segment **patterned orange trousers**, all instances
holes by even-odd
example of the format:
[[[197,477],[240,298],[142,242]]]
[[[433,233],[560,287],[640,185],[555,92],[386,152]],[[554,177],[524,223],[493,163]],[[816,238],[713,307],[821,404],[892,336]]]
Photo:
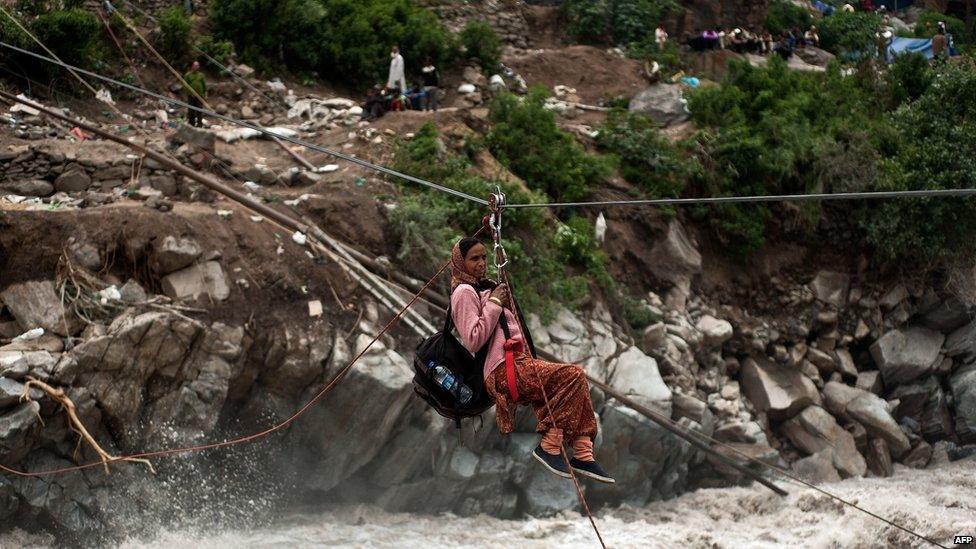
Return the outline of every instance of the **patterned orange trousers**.
[[[570,441],[581,435],[593,439],[597,433],[597,425],[585,373],[578,365],[548,362],[533,358],[526,354],[516,355],[515,370],[519,404],[531,405],[538,420],[537,431],[544,434],[553,428],[561,430],[563,437]],[[504,362],[491,373],[486,381],[486,387],[496,402],[496,419],[500,432],[507,435],[514,430],[514,407],[507,385],[506,371]],[[543,396],[543,388],[548,399],[551,416]]]

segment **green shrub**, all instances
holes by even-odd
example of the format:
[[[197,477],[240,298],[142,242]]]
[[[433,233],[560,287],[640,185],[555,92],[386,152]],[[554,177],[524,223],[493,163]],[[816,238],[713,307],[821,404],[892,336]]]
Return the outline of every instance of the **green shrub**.
[[[186,65],[190,59],[191,51],[190,33],[192,24],[189,16],[182,6],[172,6],[164,11],[159,18],[160,34],[156,46],[160,54],[171,64],[178,67]]]
[[[234,54],[234,46],[230,41],[216,40],[210,35],[202,35],[196,41],[195,47],[218,62],[224,65],[230,62]],[[193,55],[199,52],[194,50]],[[219,67],[211,67],[216,69]]]
[[[598,183],[608,175],[610,167],[606,160],[587,154],[571,135],[557,128],[553,113],[544,107],[548,92],[543,88],[533,88],[524,100],[512,94],[503,94],[496,98],[490,106],[490,118],[492,126],[485,139],[488,148],[497,159],[514,173],[525,180],[529,188],[543,193],[556,201],[575,201],[587,196],[591,183]]]
[[[553,231],[541,210],[508,210],[505,214],[505,245],[511,261],[510,277],[523,307],[549,319],[559,306],[575,307],[588,293],[589,279],[582,271],[603,269],[603,258],[592,244],[593,228],[584,220],[573,219]],[[398,258],[406,260],[407,270],[416,276],[429,275],[431,267],[446,261],[456,240],[477,230],[485,213],[483,206],[425,189],[421,190],[403,185],[400,203],[390,214],[390,222],[398,238]],[[484,196],[495,189],[496,184],[470,174],[469,158],[446,151],[433,125],[425,124],[412,140],[399,143],[394,167],[420,177],[434,178],[448,187],[478,196]],[[537,202],[543,199],[514,185],[503,183],[502,187],[511,202]]]
[[[260,67],[285,68],[306,74],[314,73],[333,81],[357,85],[385,81],[389,65],[389,51],[394,44],[399,46],[406,63],[408,76],[418,71],[426,57],[441,65],[453,62],[457,53],[456,39],[439,22],[435,14],[429,10],[415,6],[408,0],[214,0],[211,4],[211,19],[216,37],[233,41],[242,58]]]
[[[764,24],[765,28],[774,36],[778,36],[783,32],[795,27],[802,31],[807,29],[814,23],[808,10],[789,1],[785,0],[774,0],[770,5]]]
[[[654,31],[663,18],[671,13],[681,12],[681,5],[676,0],[566,0],[563,4],[563,14],[566,21],[569,34],[577,40],[585,43],[598,44],[608,43],[622,45],[645,41],[649,37],[653,39]]]
[[[879,190],[903,190],[973,188],[976,184],[976,97],[971,91],[976,88],[976,71],[970,65],[952,65],[941,68],[933,84],[915,101],[899,108],[890,118],[899,135],[899,146],[895,156],[883,164],[885,176]],[[864,225],[870,241],[887,257],[926,259],[940,259],[953,256],[971,258],[976,249],[976,241],[972,237],[976,228],[976,201],[971,198],[931,198],[886,201],[864,209]]]
[[[627,180],[637,186],[651,197],[678,197],[685,186],[688,178],[695,171],[692,163],[683,159],[680,155],[661,134],[655,123],[646,117],[624,111],[614,111],[609,114],[604,125],[600,128],[597,142],[601,149],[617,157],[620,174]]]
[[[876,50],[875,42],[876,34],[881,26],[881,18],[876,14],[858,11],[851,13],[838,11],[829,17],[822,19],[818,27],[818,32],[821,39],[821,47],[838,55],[855,56],[873,56]]]
[[[461,43],[465,50],[465,54],[468,59],[477,59],[485,71],[493,72],[498,69],[501,56],[501,41],[490,25],[481,21],[472,20],[467,23],[461,31],[459,35]]]
[[[683,65],[678,44],[674,41],[670,40],[666,42],[663,49],[659,48],[656,42],[649,36],[641,42],[631,43],[627,50],[627,55],[632,58],[642,60],[651,61],[655,61],[660,65],[660,69],[663,74],[668,75],[675,73],[683,69]]]
[[[930,67],[928,60],[923,55],[916,53],[910,53],[897,56],[887,72],[885,79],[891,104],[897,106],[905,102],[915,100],[927,91],[934,79],[934,74]]]
[[[51,11],[40,15],[30,24],[31,29],[40,41],[44,43],[66,63],[86,67],[102,56],[102,45],[99,39],[100,27],[98,19],[91,13],[83,9],[76,9]],[[53,70],[64,70],[53,66]]]

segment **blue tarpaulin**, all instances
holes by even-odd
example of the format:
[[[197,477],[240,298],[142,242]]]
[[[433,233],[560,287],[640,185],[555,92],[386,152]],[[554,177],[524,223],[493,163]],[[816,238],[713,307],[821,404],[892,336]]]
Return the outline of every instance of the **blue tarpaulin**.
[[[892,38],[888,51],[889,61],[898,55],[906,53],[917,53],[921,54],[927,59],[933,59],[932,44],[932,39],[908,38],[896,36]]]

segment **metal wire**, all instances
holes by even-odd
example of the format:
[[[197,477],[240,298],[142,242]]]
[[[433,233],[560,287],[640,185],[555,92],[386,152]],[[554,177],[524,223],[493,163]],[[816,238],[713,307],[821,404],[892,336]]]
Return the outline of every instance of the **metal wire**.
[[[194,106],[179,100],[175,99],[83,69],[19,47],[0,41],[0,46],[77,72],[157,99],[182,108],[191,109],[211,117],[254,130],[264,135],[301,146],[314,151],[320,152],[365,168],[437,190],[461,198],[483,205],[487,205],[487,200],[438,184],[422,179],[336,151],[292,137],[281,135],[256,125],[211,111],[207,109]]]
[[[639,206],[643,205],[662,206],[669,205],[673,206],[690,205],[741,203],[797,202],[855,200],[866,200],[904,198],[962,197],[976,195],[976,189],[972,188],[962,189],[943,189],[869,192],[827,193],[715,197],[695,198],[667,198],[657,199],[546,203],[521,203],[505,205],[501,208],[521,209],[528,208],[556,208],[618,206]]]

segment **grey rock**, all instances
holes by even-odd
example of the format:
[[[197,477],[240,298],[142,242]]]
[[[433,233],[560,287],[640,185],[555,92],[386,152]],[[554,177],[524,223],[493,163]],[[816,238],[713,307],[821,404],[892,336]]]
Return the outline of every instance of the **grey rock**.
[[[908,439],[889,412],[886,402],[876,395],[869,393],[864,393],[851,401],[846,407],[846,411],[849,416],[863,425],[868,433],[883,439],[887,442],[894,458],[898,459],[910,450],[911,446]]]
[[[796,55],[806,63],[812,65],[823,67],[827,66],[831,60],[835,58],[834,54],[813,46],[808,45],[806,46],[795,50]]]
[[[22,383],[6,377],[0,377],[0,409],[5,409],[20,402],[24,387]]]
[[[150,187],[161,192],[163,196],[170,197],[178,195],[180,191],[177,177],[165,174],[160,175],[153,175],[148,178],[148,182]]]
[[[46,330],[64,336],[73,335],[82,329],[83,325],[73,312],[66,310],[62,304],[52,281],[30,281],[12,285],[0,293],[8,309],[24,330],[40,327]]]
[[[131,166],[125,165],[118,165],[95,170],[92,174],[92,179],[102,182],[109,181],[122,181],[130,179],[132,172]],[[112,184],[113,187],[118,185]]]
[[[949,382],[955,406],[955,431],[963,443],[971,443],[976,442],[976,364],[971,364],[960,368],[950,377]]]
[[[939,354],[946,336],[927,328],[914,327],[903,330],[891,330],[876,341],[870,348],[870,352],[882,375],[886,386],[891,387],[917,379],[931,372],[934,367],[938,365]]]
[[[655,242],[651,250],[651,271],[654,276],[662,280],[677,285],[688,282],[692,276],[701,272],[702,264],[702,257],[681,223],[673,219],[669,224],[664,238]]]
[[[821,484],[831,482],[839,482],[841,478],[832,462],[831,453],[829,450],[824,450],[795,462],[792,466],[793,472],[808,482],[816,484]]]
[[[850,283],[850,279],[849,275],[841,273],[829,271],[820,271],[811,283],[811,288],[818,299],[839,308],[846,306]]]
[[[871,438],[868,443],[866,458],[868,468],[873,475],[880,477],[889,477],[893,475],[893,465],[891,459],[891,454],[888,446],[884,439],[878,438]]]
[[[172,135],[168,137],[169,146],[175,148],[185,144],[190,145],[195,153],[201,149],[212,155],[215,153],[215,135],[209,131],[198,129],[188,125],[183,125]]]
[[[908,298],[909,294],[907,289],[903,284],[899,284],[884,295],[878,303],[886,310],[892,310]]]
[[[837,371],[841,373],[841,375],[848,379],[858,379],[859,373],[850,352],[846,349],[835,349],[834,354],[836,361]]]
[[[782,425],[782,432],[793,444],[808,454],[816,454],[820,452],[827,452],[832,464],[845,478],[865,475],[867,466],[865,460],[857,450],[854,437],[837,423],[833,416],[819,406],[811,406]]]
[[[86,191],[91,185],[91,177],[82,169],[74,169],[63,172],[54,182],[54,189],[59,192],[79,192]]]
[[[970,361],[976,358],[976,321],[964,325],[952,331],[945,341],[944,351],[946,355],[960,361]]]
[[[629,111],[647,116],[662,126],[666,126],[683,122],[689,118],[689,113],[682,95],[681,86],[665,84],[658,84],[641,91],[630,100]]]
[[[6,464],[17,463],[27,455],[31,448],[32,438],[40,426],[40,405],[33,400],[19,405],[0,416],[0,460]]]
[[[836,417],[843,419],[850,419],[847,413],[847,405],[856,398],[864,394],[871,394],[864,390],[848,386],[842,383],[835,381],[831,381],[825,384],[823,391],[823,401],[824,407]]]
[[[208,261],[170,274],[163,278],[161,283],[164,294],[174,299],[181,300],[190,300],[205,299],[220,301],[227,299],[230,294],[230,287],[226,276],[219,262],[213,261]]]
[[[674,393],[672,403],[673,409],[672,418],[676,420],[683,418],[687,418],[697,423],[702,426],[705,433],[710,435],[714,429],[714,417],[707,404],[703,401],[695,397],[681,393]]]
[[[191,265],[202,253],[200,246],[194,239],[186,237],[177,237],[170,235],[164,238],[155,248],[154,260],[155,270],[159,275],[166,275]]]
[[[103,266],[101,254],[98,248],[87,239],[71,237],[67,243],[67,250],[70,255],[70,259],[75,263],[87,269],[97,272]]]
[[[740,374],[740,387],[759,412],[766,412],[771,419],[786,420],[812,404],[820,404],[820,396],[813,382],[796,369],[774,363],[763,357],[745,359]]]
[[[665,343],[667,339],[667,333],[665,324],[662,322],[657,322],[647,327],[643,333],[643,342],[646,349],[656,349]]]
[[[828,377],[835,371],[836,367],[834,359],[828,354],[814,347],[810,347],[807,352],[806,357],[808,360],[816,366],[821,376]]]
[[[921,441],[903,458],[903,462],[906,466],[918,469],[925,468],[933,457],[933,447],[924,441]]]
[[[123,301],[127,303],[139,303],[147,301],[148,297],[147,293],[137,281],[133,279],[129,279],[119,290]]]
[[[636,347],[632,347],[614,359],[610,366],[610,372],[609,385],[627,396],[644,405],[652,406],[665,411],[670,416],[672,393],[661,377],[656,360],[646,355]]]
[[[935,308],[927,312],[921,317],[920,321],[923,326],[945,333],[949,333],[973,320],[972,315],[967,306],[957,298],[951,296]]]
[[[49,196],[54,193],[54,186],[50,183],[43,180],[34,179],[32,180],[25,180],[0,182],[0,191],[21,196],[44,197]]]
[[[728,321],[714,318],[708,315],[703,315],[699,320],[696,327],[702,334],[704,344],[709,348],[719,348],[733,336],[733,327]]]
[[[883,394],[884,388],[883,381],[880,375],[880,372],[876,370],[859,372],[857,379],[856,388],[879,395]]]

